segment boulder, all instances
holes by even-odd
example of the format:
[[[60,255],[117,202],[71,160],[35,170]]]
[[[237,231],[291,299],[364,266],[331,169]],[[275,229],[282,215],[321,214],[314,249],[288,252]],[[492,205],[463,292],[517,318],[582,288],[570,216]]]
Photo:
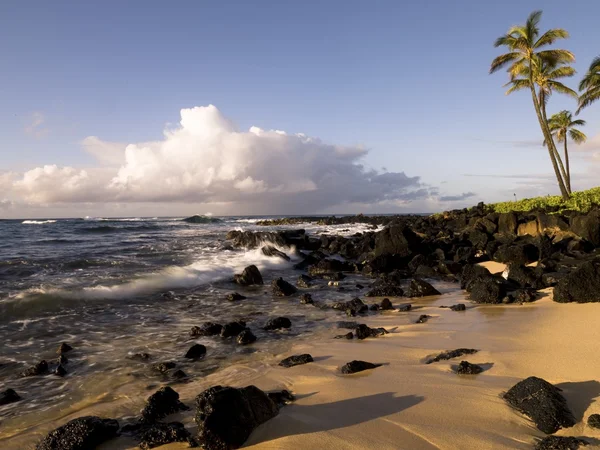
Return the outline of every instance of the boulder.
[[[268,331],[291,328],[292,324],[289,318],[285,317],[279,317],[273,318],[268,320],[264,327],[264,329]]]
[[[512,407],[532,419],[538,429],[547,434],[552,434],[562,428],[568,428],[574,426],[576,421],[566,402],[565,398],[560,394],[560,390],[543,379],[535,377],[529,377],[513,386],[503,397]]]
[[[47,434],[36,446],[36,450],[88,450],[97,448],[103,443],[117,436],[119,428],[119,424],[116,420],[110,419],[104,419],[94,416],[83,416],[72,420]]]
[[[297,289],[292,285],[280,277],[279,279],[273,280],[271,284],[272,288],[273,295],[282,297],[285,296],[290,296],[297,292]]]
[[[420,315],[416,322],[414,322],[418,324],[423,323],[427,323],[425,322],[429,321],[427,320],[433,316],[427,315]]]
[[[243,331],[246,327],[246,322],[239,320],[241,321],[236,321],[225,324],[222,328],[220,335],[223,338],[231,337],[236,336]]]
[[[484,278],[477,278],[469,284],[470,299],[477,303],[497,304],[501,303],[507,293],[506,287],[502,280],[492,276],[488,276]]]
[[[266,245],[261,248],[261,250],[262,254],[268,257],[278,257],[286,261],[290,261],[290,257],[286,254],[275,247],[271,245]]]
[[[172,422],[170,423],[156,423],[144,430],[139,436],[140,442],[139,446],[142,450],[146,450],[175,442],[187,442],[190,447],[197,447],[198,446],[191,434],[187,431],[182,423],[178,422]]]
[[[405,225],[392,225],[375,234],[375,244],[374,255],[377,256],[387,254],[403,257],[409,256],[413,253],[418,253],[422,245],[422,239]]]
[[[473,375],[481,373],[484,369],[480,366],[475,364],[472,364],[466,361],[461,361],[456,370],[457,375],[458,374]]]
[[[427,265],[428,261],[427,257],[421,254],[417,254],[412,258],[408,264],[408,267],[411,272],[415,272],[419,267],[423,265]]]
[[[487,268],[478,265],[474,265],[468,264],[463,268],[461,276],[461,289],[467,289],[467,288],[471,282],[478,278],[490,276],[491,274]]]
[[[449,360],[455,358],[465,355],[468,355],[478,353],[478,349],[460,348],[453,350],[445,351],[433,357],[426,360],[425,363],[428,364],[445,360]]]
[[[4,391],[0,392],[0,406],[5,405],[19,401],[21,398],[14,390],[9,388]]]
[[[379,306],[379,309],[382,310],[394,310],[394,308],[391,302],[388,298],[384,298],[381,302]]]
[[[571,218],[571,231],[590,242],[596,247],[600,247],[600,211],[589,212],[587,215],[580,215]]]
[[[296,283],[297,286],[301,288],[308,288],[310,287],[313,280],[313,278],[307,275],[301,274],[303,275],[300,275]]]
[[[576,302],[580,303],[595,302],[600,302],[600,258],[583,263],[580,267],[558,281],[558,283],[554,288],[554,293],[553,297],[554,301],[561,303]]]
[[[322,259],[314,265],[310,266],[308,270],[309,275],[314,276],[321,276],[325,274],[328,274],[340,272],[354,272],[356,268],[354,264],[336,259]]]
[[[196,326],[192,327],[190,332],[190,336],[195,337],[214,336],[220,334],[223,328],[222,325],[210,322],[204,322],[200,327]]]
[[[234,275],[234,279],[235,283],[243,286],[258,285],[263,285],[263,279],[261,274],[258,268],[254,265],[250,265],[243,270],[242,274],[238,274]]]
[[[399,305],[398,306],[398,311],[403,312],[407,312],[411,310],[412,308],[412,304],[408,303],[404,303]]]
[[[63,377],[68,373],[62,364],[58,364],[53,373],[58,376]]]
[[[162,374],[166,374],[169,370],[174,369],[177,365],[173,362],[163,362],[155,364],[152,367],[153,370]]]
[[[256,342],[257,338],[248,327],[246,329],[239,333],[236,339],[236,342],[240,345],[248,345],[253,343]]]
[[[518,264],[511,263],[507,267],[503,274],[506,280],[516,283],[521,288],[528,288],[539,289],[543,287],[540,277],[534,268],[529,267]]]
[[[376,368],[382,366],[382,364],[376,364],[368,362],[358,360],[354,360],[347,363],[341,367],[341,373],[346,374],[353,374],[359,372]]]
[[[453,311],[466,311],[466,307],[465,304],[460,303],[455,305],[450,306],[450,309]]]
[[[516,213],[509,212],[511,213],[503,213],[499,214],[498,219],[498,232],[504,234],[515,234],[517,228],[518,222]]]
[[[206,348],[204,345],[200,344],[194,344],[193,346],[189,348],[184,357],[190,359],[196,359],[203,358],[206,354]]]
[[[204,391],[196,397],[196,411],[195,420],[198,426],[198,438],[199,442],[205,450],[216,450],[235,449],[241,447],[255,428],[276,416],[280,409],[269,397],[266,393],[254,386],[237,389],[232,387],[214,386]]]
[[[538,260],[540,255],[539,249],[535,244],[524,242],[516,242],[513,243],[500,245],[494,255],[494,260],[504,263],[513,263],[525,265],[534,262]]]
[[[302,354],[298,355],[294,355],[284,359],[278,365],[283,367],[288,368],[309,363],[314,361],[310,354]]]
[[[399,285],[390,283],[378,283],[371,289],[365,294],[365,297],[400,297],[404,295],[404,291]]]
[[[337,302],[333,304],[332,308],[336,310],[346,311],[348,315],[354,316],[358,314],[364,313],[368,311],[368,306],[362,302],[362,300],[358,298],[351,299],[353,300],[342,302]]]
[[[407,295],[409,297],[420,297],[438,295],[442,294],[434,288],[431,284],[423,280],[416,278],[411,280]]]
[[[246,297],[236,292],[235,292],[227,295],[227,300],[230,301],[238,301],[246,299]]]
[[[548,436],[537,443],[534,450],[578,450],[580,447],[589,445],[589,443],[585,440],[573,437],[561,436]]]
[[[142,417],[140,422],[149,423],[154,423],[158,420],[168,415],[179,411],[188,409],[184,404],[179,401],[179,394],[171,388],[167,386],[161,388],[147,399],[146,405],[141,412]]]

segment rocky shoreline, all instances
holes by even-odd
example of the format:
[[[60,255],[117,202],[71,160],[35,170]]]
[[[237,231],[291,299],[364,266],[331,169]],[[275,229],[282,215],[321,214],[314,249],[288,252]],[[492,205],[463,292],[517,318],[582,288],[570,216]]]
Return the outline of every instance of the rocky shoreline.
[[[600,208],[585,214],[572,213],[550,214],[543,212],[495,214],[487,212],[484,204],[475,208],[430,216],[356,216],[332,219],[314,218],[285,219],[284,223],[269,221],[262,225],[295,225],[305,222],[386,225],[381,231],[370,231],[349,236],[310,235],[301,229],[253,232],[231,231],[225,236],[230,247],[249,249],[260,248],[265,256],[289,260],[289,256],[280,249],[288,249],[302,260],[295,265],[298,280],[268,279],[252,264],[233,278],[228,301],[243,303],[245,290],[268,283],[273,298],[284,298],[303,306],[331,310],[331,314],[353,318],[338,325],[347,332],[337,338],[364,340],[384,336],[389,332],[384,328],[372,328],[360,322],[380,313],[393,310],[401,312],[411,311],[410,299],[439,296],[438,282],[455,283],[467,292],[472,303],[498,306],[536,302],[543,290],[553,289],[555,303],[600,302]],[[90,449],[121,434],[132,436],[144,450],[172,442],[182,442],[208,449],[239,448],[259,425],[275,417],[283,406],[295,400],[289,391],[265,392],[253,386],[240,388],[214,386],[197,394],[195,420],[198,432],[192,433],[180,422],[164,421],[169,415],[189,407],[179,402],[179,393],[166,385],[149,397],[147,405],[136,420],[121,421],[89,416],[74,419],[51,432],[38,444],[37,449]],[[577,422],[565,399],[553,385],[540,378],[528,377],[515,385],[503,395],[508,405],[532,419],[538,429],[549,435],[562,428],[572,427]],[[231,323],[201,323],[191,329],[190,336],[234,339],[240,346],[251,346],[258,339],[246,322],[232,319]],[[370,285],[352,287],[361,295],[349,301],[322,302],[315,290],[307,291],[315,285],[341,290],[351,289],[340,282],[357,276],[370,279]],[[56,362],[41,361],[24,372],[21,376],[38,376],[52,372],[60,376],[67,374],[69,345],[59,348]],[[561,436],[549,436],[535,444],[537,449],[578,448],[586,440]],[[381,366],[380,362],[351,360],[338,369],[344,375],[376,369]],[[477,348],[457,348],[432,356],[426,365],[477,353]],[[293,321],[284,316],[272,318],[263,325],[263,331],[272,332],[293,327]],[[284,368],[313,363],[312,354],[297,354],[284,359],[278,364]],[[186,380],[187,374],[167,362],[156,368],[171,380]],[[211,358],[205,346],[195,343],[186,353],[185,358],[196,359]],[[456,373],[475,375],[485,369],[463,360],[456,368]],[[506,269],[501,275],[492,273],[480,264],[488,260],[506,264]],[[21,394],[8,387],[0,396],[2,404],[18,402]],[[416,322],[426,326],[430,315],[422,314]],[[465,311],[463,303],[449,306],[452,311]],[[150,355],[139,354],[136,358],[149,359]]]

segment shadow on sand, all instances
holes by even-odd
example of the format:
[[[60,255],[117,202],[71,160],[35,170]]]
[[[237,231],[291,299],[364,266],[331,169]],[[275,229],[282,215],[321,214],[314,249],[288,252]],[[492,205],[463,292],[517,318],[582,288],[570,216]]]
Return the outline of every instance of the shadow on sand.
[[[327,431],[344,428],[401,412],[424,401],[425,397],[413,395],[395,397],[393,392],[388,392],[334,402],[306,406],[294,404],[284,408],[278,416],[260,427],[252,434],[246,445],[264,442],[288,436]]]
[[[589,381],[581,382],[568,382],[557,384],[556,387],[562,390],[562,394],[566,399],[568,405],[572,411],[577,421],[582,421],[586,412],[600,394],[600,382],[593,380]]]

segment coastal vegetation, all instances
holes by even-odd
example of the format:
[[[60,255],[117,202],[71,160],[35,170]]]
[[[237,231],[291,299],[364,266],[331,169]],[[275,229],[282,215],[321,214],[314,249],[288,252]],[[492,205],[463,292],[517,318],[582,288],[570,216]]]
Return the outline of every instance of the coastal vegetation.
[[[570,51],[565,49],[547,48],[559,40],[568,38],[570,33],[560,28],[551,29],[541,33],[539,25],[543,11],[533,11],[523,25],[513,26],[494,42],[495,47],[504,47],[509,51],[497,57],[491,63],[490,74],[505,68],[509,76],[507,95],[520,90],[526,90],[530,92],[534,108],[543,136],[543,144],[547,148],[561,194],[561,200],[567,203],[572,193],[567,141],[570,139],[577,143],[585,143],[586,136],[574,127],[585,125],[585,120],[573,120],[572,115],[569,111],[562,111],[548,118],[547,107],[551,95],[556,92],[567,95],[575,99],[579,105],[576,114],[600,98],[600,56],[594,60],[579,86],[581,96],[574,90],[564,84],[561,80],[575,76],[576,70],[569,65],[575,61],[575,55]],[[557,148],[556,141],[564,143],[564,162]]]
[[[576,192],[572,192],[568,199],[564,199],[560,196],[547,196],[524,199],[517,201],[501,202],[487,205],[487,208],[494,212],[500,213],[515,212],[526,212],[536,210],[541,210],[549,212],[576,211],[586,213],[595,207],[600,206],[600,187],[596,187],[585,191]]]

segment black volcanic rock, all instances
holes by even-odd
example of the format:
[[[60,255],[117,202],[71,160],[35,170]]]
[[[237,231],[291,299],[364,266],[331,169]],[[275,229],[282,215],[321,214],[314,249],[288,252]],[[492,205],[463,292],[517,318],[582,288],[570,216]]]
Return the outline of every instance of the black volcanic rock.
[[[266,256],[271,257],[278,257],[286,261],[290,261],[290,257],[283,252],[279,250],[275,247],[271,245],[266,245],[261,248],[261,252]]]
[[[578,450],[580,447],[589,445],[589,443],[585,440],[573,437],[559,436],[548,436],[537,443],[534,450]]]
[[[9,388],[4,391],[0,392],[0,406],[5,405],[19,401],[21,398],[14,390]]]
[[[310,287],[312,282],[313,282],[313,278],[307,275],[303,274],[301,275],[300,275],[296,283],[297,286],[301,288],[308,288]]]
[[[196,397],[196,411],[195,420],[198,426],[198,439],[205,450],[220,450],[235,449],[242,446],[255,428],[276,416],[279,411],[278,406],[271,400],[267,394],[254,386],[237,389],[231,387],[215,386],[204,391]]]
[[[231,337],[236,336],[243,331],[246,327],[246,323],[240,320],[240,321],[231,322],[224,325],[219,335],[223,338]]]
[[[273,318],[268,320],[268,321],[264,327],[265,330],[269,331],[283,329],[291,328],[292,324],[289,318],[283,317],[276,317],[278,318]]]
[[[184,404],[179,401],[179,394],[171,388],[167,386],[161,388],[147,399],[146,405],[141,413],[142,417],[142,422],[147,423],[153,423],[162,418],[168,415],[179,411],[188,409]]]
[[[475,349],[463,348],[453,350],[445,351],[439,354],[432,358],[427,359],[424,363],[429,364],[445,360],[449,360],[455,358],[465,355],[474,354],[479,351]]]
[[[459,374],[473,375],[481,373],[484,369],[480,366],[475,364],[472,364],[466,361],[461,361],[456,370],[456,373]]]
[[[588,426],[589,426],[596,429],[600,429],[600,414],[593,414],[588,417]]]
[[[263,285],[263,279],[261,274],[258,268],[254,265],[249,265],[251,266],[246,267],[242,273],[234,275],[234,281],[238,284],[243,286],[256,285]]]
[[[565,398],[560,394],[560,390],[543,379],[535,377],[529,377],[513,386],[503,397],[510,405],[520,412],[532,419],[538,429],[547,434],[552,434],[562,428],[568,428],[574,426],[576,421],[566,402]]]
[[[204,345],[200,344],[194,344],[193,346],[189,348],[184,357],[190,359],[196,359],[203,358],[206,354],[207,349]]]
[[[143,431],[140,435],[140,447],[142,450],[146,450],[175,442],[187,442],[190,447],[197,447],[198,445],[191,435],[185,428],[183,424],[179,422],[161,423],[157,422]]]
[[[355,266],[354,264],[336,259],[323,259],[308,268],[309,275],[314,276],[322,276],[322,275],[340,272],[355,272]]]
[[[63,342],[63,344],[62,342],[57,350],[57,354],[63,354],[73,350],[73,347],[71,346],[67,343]]]
[[[371,337],[378,337],[383,335],[388,334],[388,331],[383,328],[371,328],[364,324],[360,324],[355,330],[355,334],[358,339],[362,340]]]
[[[359,372],[376,368],[381,366],[383,364],[376,364],[368,362],[358,360],[354,360],[347,363],[341,368],[341,373],[346,374],[353,374]]]
[[[212,336],[219,335],[223,329],[222,325],[210,322],[204,322],[200,327],[196,326],[193,327],[190,332],[190,336],[197,337]]]
[[[416,278],[411,280],[407,295],[409,297],[421,297],[428,296],[441,295],[441,293],[437,290],[429,283],[423,280]]]
[[[95,449],[103,443],[117,436],[119,428],[119,424],[116,420],[110,419],[104,419],[94,416],[79,417],[70,421],[47,434],[36,446],[36,450],[86,450]]]
[[[236,292],[235,292],[227,295],[227,300],[230,301],[238,301],[246,299],[246,297]]]
[[[582,303],[591,302],[600,302],[600,258],[583,263],[581,266],[559,281],[554,288],[554,293],[553,297],[554,301],[561,303],[574,302]]]
[[[257,338],[248,327],[246,329],[239,333],[239,334],[236,339],[237,343],[240,345],[248,345],[253,343],[256,342]]]
[[[286,358],[278,364],[283,367],[288,368],[313,362],[313,357],[309,354],[303,354],[299,355],[294,355]]]
[[[20,374],[21,377],[25,377],[43,375],[47,374],[49,372],[49,368],[47,362],[43,360],[33,366],[30,367],[24,371]]]
[[[271,284],[272,288],[273,295],[278,296],[290,296],[297,292],[297,289],[292,285],[280,277],[279,279],[273,280]]]
[[[477,303],[500,304],[506,295],[507,290],[503,280],[497,278],[492,276],[488,276],[484,278],[477,278],[469,284],[470,299]]]

